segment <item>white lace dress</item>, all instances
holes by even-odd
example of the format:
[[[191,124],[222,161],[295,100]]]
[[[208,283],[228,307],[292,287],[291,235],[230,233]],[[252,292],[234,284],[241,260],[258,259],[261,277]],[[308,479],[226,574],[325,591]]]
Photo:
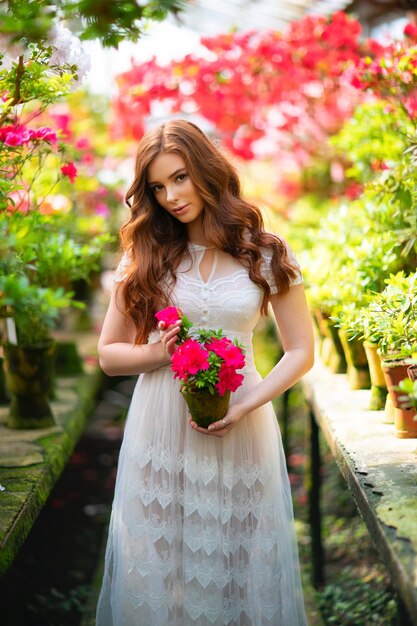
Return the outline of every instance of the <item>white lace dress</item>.
[[[104,577],[97,609],[97,626],[303,626],[307,624],[304,608],[290,488],[279,429],[271,403],[245,416],[224,439],[207,436],[193,430],[188,423],[187,409],[169,365],[139,376],[131,402],[120,457],[106,553]],[[178,271],[178,279],[172,295],[173,303],[181,308],[197,327],[220,328],[231,338],[236,337],[247,346],[244,384],[232,395],[232,403],[262,379],[254,366],[251,342],[253,329],[259,320],[262,291],[249,278],[247,271],[230,256],[216,250],[210,275],[204,283],[199,267],[206,250],[203,246],[190,245],[192,261],[184,260]],[[265,252],[264,274],[275,293],[276,288],[270,272],[270,254]],[[114,280],[123,280],[126,259],[122,259]],[[159,333],[152,333],[148,341],[158,341]],[[302,282],[301,273],[292,283]]]

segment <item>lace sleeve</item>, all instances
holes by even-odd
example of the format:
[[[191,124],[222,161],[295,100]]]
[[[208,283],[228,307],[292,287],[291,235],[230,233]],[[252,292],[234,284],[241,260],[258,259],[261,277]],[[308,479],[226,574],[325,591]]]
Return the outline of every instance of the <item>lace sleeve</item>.
[[[275,295],[279,291],[274,278],[271,268],[272,251],[265,249],[262,253],[264,261],[263,263],[262,272],[263,277],[267,280],[271,290],[271,295]],[[288,257],[291,263],[295,268],[296,272],[296,276],[290,279],[290,286],[301,284],[303,282],[303,278],[300,266],[296,258],[294,253],[290,247],[286,243]]]
[[[115,271],[113,278],[113,282],[121,282],[125,280],[127,276],[127,271],[132,261],[130,257],[126,251],[124,253]]]

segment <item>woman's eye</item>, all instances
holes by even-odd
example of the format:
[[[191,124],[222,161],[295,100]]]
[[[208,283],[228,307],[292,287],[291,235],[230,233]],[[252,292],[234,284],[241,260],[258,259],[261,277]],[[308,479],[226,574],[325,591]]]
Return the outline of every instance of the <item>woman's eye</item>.
[[[160,185],[156,185],[151,188],[151,190],[155,193],[156,193],[161,190],[161,186]]]
[[[186,173],[182,173],[177,176],[177,180],[180,182],[184,180],[185,179],[187,175]]]

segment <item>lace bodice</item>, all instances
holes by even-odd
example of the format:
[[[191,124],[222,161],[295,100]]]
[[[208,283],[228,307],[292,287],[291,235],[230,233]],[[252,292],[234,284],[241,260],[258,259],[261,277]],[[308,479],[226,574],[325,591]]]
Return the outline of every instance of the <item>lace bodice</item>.
[[[249,279],[248,270],[230,255],[218,250],[213,250],[201,245],[189,244],[190,258],[184,258],[177,271],[177,280],[171,292],[172,304],[180,308],[193,323],[194,327],[222,329],[229,338],[237,338],[246,346],[246,369],[253,369],[253,360],[251,344],[253,330],[260,318],[260,309],[264,291]],[[278,291],[270,268],[272,253],[264,249],[262,273],[270,286],[272,295]],[[116,271],[115,281],[123,281],[130,260],[125,253]],[[212,262],[205,281],[203,278],[200,269],[204,256],[210,249]],[[290,284],[298,284],[302,282],[302,274],[291,250],[289,250],[291,259],[298,269],[297,277]],[[152,332],[149,338],[149,342],[158,341],[159,332]]]

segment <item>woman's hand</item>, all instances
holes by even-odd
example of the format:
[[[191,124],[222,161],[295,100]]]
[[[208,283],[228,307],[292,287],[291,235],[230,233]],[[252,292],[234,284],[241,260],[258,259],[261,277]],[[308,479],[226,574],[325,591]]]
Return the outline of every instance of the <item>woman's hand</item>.
[[[209,425],[207,429],[200,427],[193,421],[190,415],[189,422],[192,428],[197,431],[206,435],[215,436],[221,438],[225,437],[240,420],[245,414],[244,408],[236,404],[229,407],[228,411],[224,418]]]
[[[176,323],[165,328],[165,324],[163,321],[159,322],[158,327],[160,331],[160,340],[163,347],[169,358],[170,358],[175,351],[177,346],[175,346],[177,339],[181,326],[181,320],[178,320]]]

